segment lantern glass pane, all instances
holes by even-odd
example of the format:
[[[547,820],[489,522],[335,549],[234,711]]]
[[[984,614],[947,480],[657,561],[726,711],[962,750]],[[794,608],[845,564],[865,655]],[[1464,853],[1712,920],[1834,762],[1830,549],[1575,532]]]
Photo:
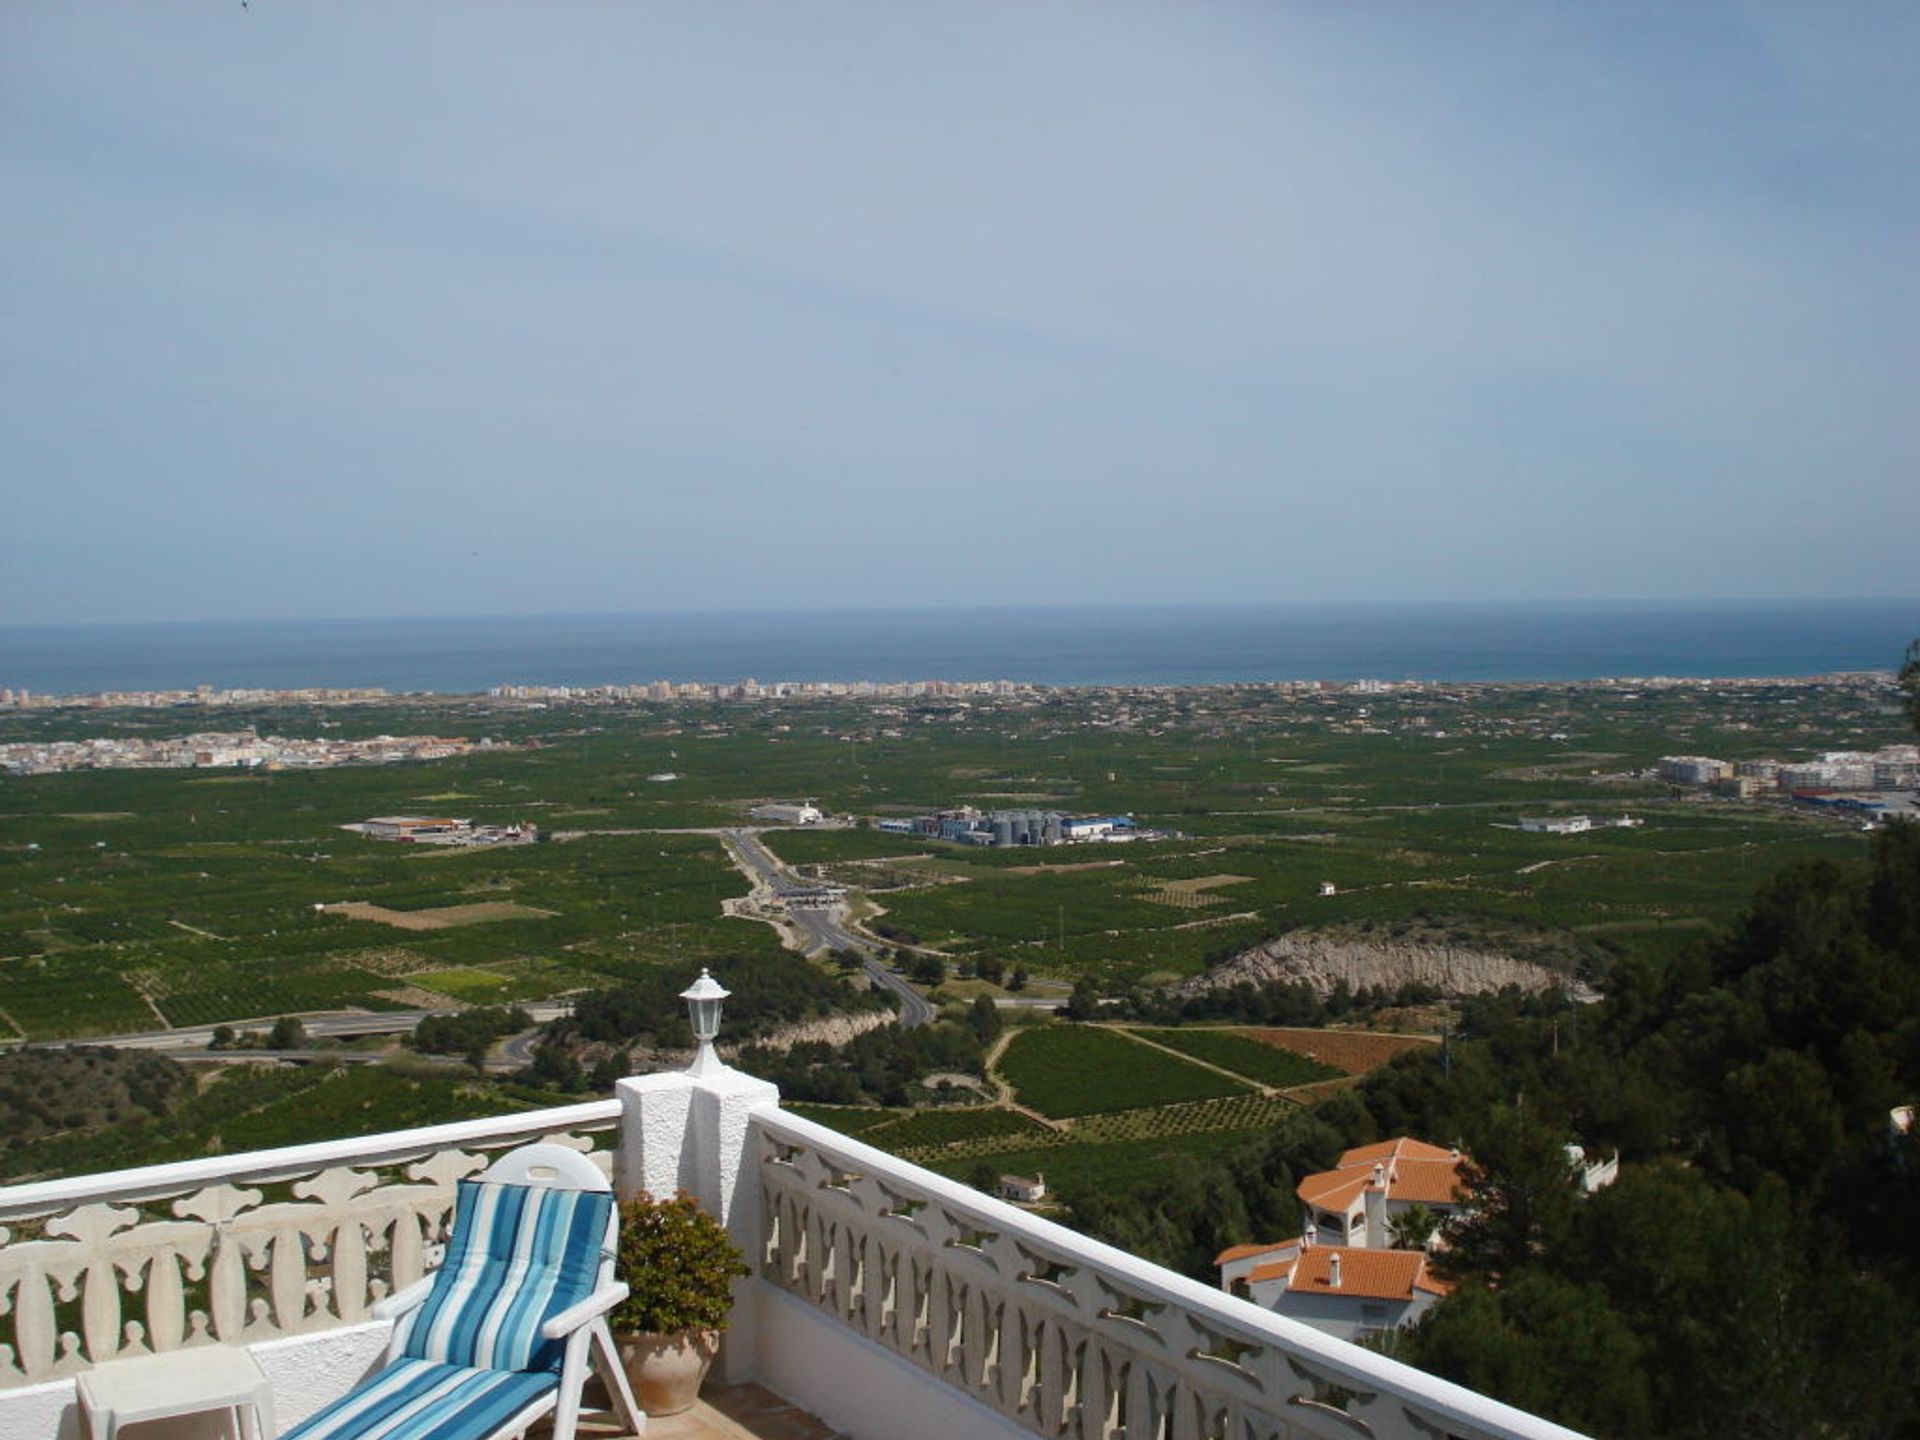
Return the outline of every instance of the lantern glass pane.
[[[693,1028],[697,1039],[710,1040],[716,1038],[719,1027],[721,1005],[718,1000],[691,1000]]]

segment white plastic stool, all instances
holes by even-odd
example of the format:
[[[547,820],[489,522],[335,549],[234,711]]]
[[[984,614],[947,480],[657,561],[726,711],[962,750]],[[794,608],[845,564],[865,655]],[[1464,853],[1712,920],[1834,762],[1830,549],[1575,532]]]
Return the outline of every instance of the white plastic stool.
[[[255,1440],[273,1440],[276,1435],[270,1385],[247,1350],[227,1346],[207,1345],[112,1362],[82,1372],[75,1378],[78,1396],[94,1440],[114,1440],[121,1425],[219,1410],[232,1410],[243,1433]]]

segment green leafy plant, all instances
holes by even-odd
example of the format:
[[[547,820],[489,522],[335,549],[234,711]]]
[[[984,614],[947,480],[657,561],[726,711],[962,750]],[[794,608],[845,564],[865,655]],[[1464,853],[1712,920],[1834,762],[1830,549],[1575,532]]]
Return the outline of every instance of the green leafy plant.
[[[731,1242],[723,1226],[701,1208],[692,1196],[682,1191],[670,1199],[656,1199],[644,1193],[622,1205],[617,1257],[618,1276],[630,1286],[630,1296],[609,1315],[611,1327],[618,1331],[660,1334],[726,1328],[732,1303],[730,1281],[749,1273],[741,1251]]]

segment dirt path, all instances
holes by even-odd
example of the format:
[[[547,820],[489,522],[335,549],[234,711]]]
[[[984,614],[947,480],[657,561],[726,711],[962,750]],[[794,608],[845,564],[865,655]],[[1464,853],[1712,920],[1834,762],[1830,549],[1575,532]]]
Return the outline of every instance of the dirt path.
[[[1219,1065],[1162,1044],[1126,1027],[1114,1024],[1099,1024],[1098,1027],[1124,1036],[1130,1040],[1173,1057],[1185,1063],[1203,1068],[1252,1087],[1265,1098],[1282,1094],[1279,1089]]]
[[[998,1070],[998,1064],[1017,1032],[1010,1028],[1002,1031],[983,1058],[983,1074],[996,1095],[996,1106],[1025,1115],[1053,1132],[1065,1134],[1070,1132],[1071,1127],[1018,1102],[1010,1084]]]
[[[1598,860],[1605,857],[1597,854],[1583,854],[1563,857],[1557,857],[1534,862],[1513,872],[1518,875],[1526,875],[1558,865],[1574,863],[1579,861]]]
[[[170,919],[168,923],[186,932],[210,939],[223,941],[230,938],[218,935],[212,932],[177,919]]]

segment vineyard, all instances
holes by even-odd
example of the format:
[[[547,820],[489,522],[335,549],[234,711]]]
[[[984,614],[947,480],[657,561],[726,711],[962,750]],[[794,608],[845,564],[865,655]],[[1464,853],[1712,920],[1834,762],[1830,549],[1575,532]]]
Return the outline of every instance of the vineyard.
[[[1244,1086],[1224,1075],[1198,1067],[1109,1029],[1057,1024],[1027,1031],[1012,1040],[999,1067],[1024,1103],[1046,1115],[1061,1119],[1242,1093]]]
[[[1255,1081],[1282,1090],[1336,1077],[1346,1072],[1341,1068],[1292,1050],[1260,1042],[1238,1031],[1221,1028],[1148,1029],[1135,1032],[1144,1038]]]
[[[1357,1031],[1314,1029],[1256,1028],[1240,1032],[1254,1041],[1333,1067],[1350,1075],[1365,1074],[1403,1053],[1436,1042],[1422,1037]]]
[[[1072,1134],[1076,1141],[1107,1143],[1194,1134],[1213,1131],[1255,1130],[1275,1124],[1285,1115],[1301,1107],[1298,1101],[1283,1096],[1265,1096],[1248,1093],[1224,1098],[1090,1116],[1073,1123]]]
[[[1044,1141],[1050,1133],[1047,1127],[1017,1111],[993,1108],[923,1110],[868,1130],[862,1137],[895,1153],[941,1147],[1012,1136],[1028,1144]]]

